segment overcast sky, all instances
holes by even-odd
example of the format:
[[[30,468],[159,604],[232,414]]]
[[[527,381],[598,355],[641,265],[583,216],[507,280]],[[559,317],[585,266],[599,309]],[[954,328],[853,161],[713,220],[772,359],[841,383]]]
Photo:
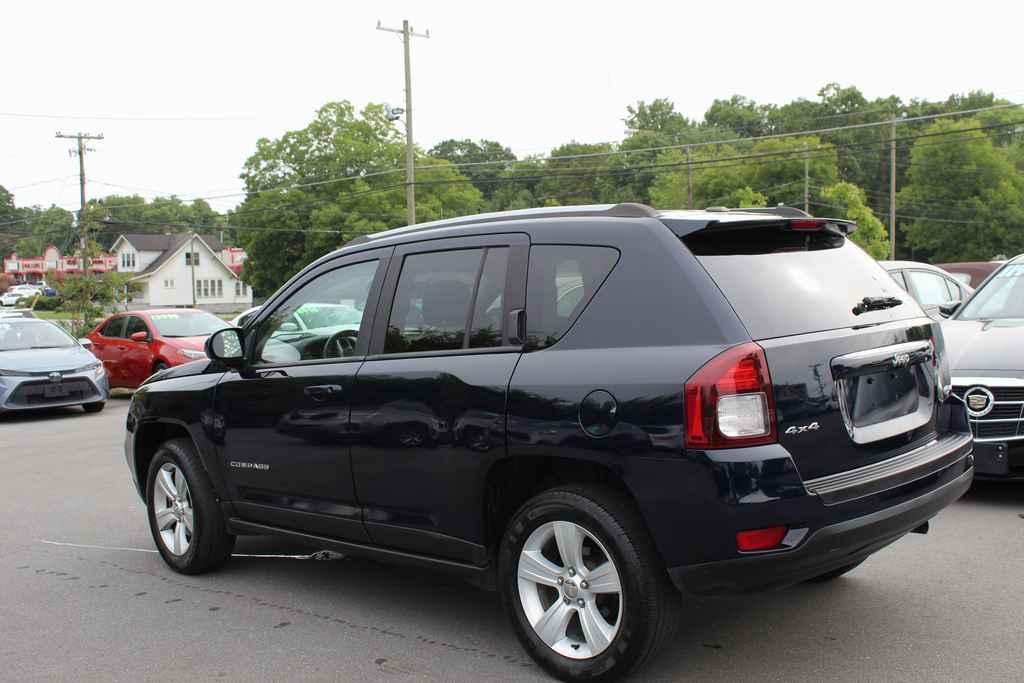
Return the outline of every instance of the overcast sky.
[[[147,197],[173,193],[186,198],[238,192],[241,166],[259,139],[306,126],[318,106],[333,100],[403,104],[402,50],[399,36],[374,30],[378,19],[393,27],[408,17],[417,31],[430,30],[431,38],[413,42],[413,66],[416,142],[425,149],[448,137],[491,138],[519,153],[541,153],[572,139],[588,142],[620,140],[626,106],[639,99],[670,98],[682,113],[699,119],[713,99],[740,93],[761,102],[782,103],[798,97],[812,98],[827,81],[858,86],[869,98],[891,94],[932,99],[980,88],[1015,101],[1024,98],[1019,42],[1024,7],[1015,3],[859,2],[517,2],[301,2],[44,2],[6,2],[0,12],[0,184],[12,191],[19,206],[38,204],[78,208],[77,164],[66,152],[70,141],[53,139],[56,130],[101,132],[106,136],[87,157],[88,196],[137,192]],[[10,114],[96,116],[101,118],[32,118]],[[241,198],[210,200],[221,211],[236,205]]]

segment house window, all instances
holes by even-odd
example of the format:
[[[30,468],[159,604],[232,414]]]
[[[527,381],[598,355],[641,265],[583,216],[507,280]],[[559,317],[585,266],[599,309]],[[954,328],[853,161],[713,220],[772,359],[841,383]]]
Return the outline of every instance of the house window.
[[[203,297],[210,297],[210,280],[203,280]]]
[[[241,296],[241,284],[240,282],[236,280],[235,285],[235,295],[236,297]]]
[[[202,295],[202,286],[201,288],[202,282],[198,280],[195,283],[196,291],[195,295],[199,299]]]
[[[216,291],[217,289],[216,296],[219,297],[223,297],[223,283],[221,279],[216,280]]]
[[[189,266],[196,266],[200,265],[199,252],[186,252],[185,257],[185,264]]]

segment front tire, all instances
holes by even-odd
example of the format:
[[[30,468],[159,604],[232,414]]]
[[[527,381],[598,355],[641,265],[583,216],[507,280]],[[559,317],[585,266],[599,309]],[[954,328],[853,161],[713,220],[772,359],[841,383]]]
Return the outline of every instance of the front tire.
[[[98,402],[83,404],[83,408],[86,413],[97,413],[103,410],[105,406],[105,402],[102,401]]]
[[[209,478],[190,441],[186,439],[174,439],[161,445],[150,464],[147,476],[147,508],[151,532],[158,550],[167,564],[176,571],[185,574],[200,574],[218,568],[229,559],[235,543],[235,536],[227,532],[226,523]]]
[[[631,501],[612,489],[596,486],[570,486],[545,491],[524,504],[509,523],[499,553],[499,589],[516,633],[525,650],[548,672],[565,681],[600,681],[615,679],[645,664],[675,633],[681,612],[681,597],[672,585],[644,523]]]

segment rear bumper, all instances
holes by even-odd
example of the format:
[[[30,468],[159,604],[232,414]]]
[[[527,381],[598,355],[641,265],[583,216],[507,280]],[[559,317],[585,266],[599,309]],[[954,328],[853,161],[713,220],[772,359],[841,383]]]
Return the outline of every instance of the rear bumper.
[[[676,586],[685,591],[696,594],[738,593],[784,587],[860,561],[918,527],[959,498],[970,488],[974,472],[970,456],[965,456],[961,473],[942,485],[918,496],[875,512],[819,528],[811,533],[797,546],[792,549],[688,566],[671,568],[669,572]]]

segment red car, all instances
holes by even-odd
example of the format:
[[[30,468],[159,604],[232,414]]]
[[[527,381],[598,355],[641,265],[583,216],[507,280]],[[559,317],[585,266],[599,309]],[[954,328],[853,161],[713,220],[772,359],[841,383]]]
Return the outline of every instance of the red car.
[[[205,358],[203,347],[206,338],[215,331],[230,326],[226,322],[208,312],[190,309],[153,309],[114,314],[102,322],[86,336],[93,342],[92,351],[105,365],[111,387],[136,388],[155,371]]]

